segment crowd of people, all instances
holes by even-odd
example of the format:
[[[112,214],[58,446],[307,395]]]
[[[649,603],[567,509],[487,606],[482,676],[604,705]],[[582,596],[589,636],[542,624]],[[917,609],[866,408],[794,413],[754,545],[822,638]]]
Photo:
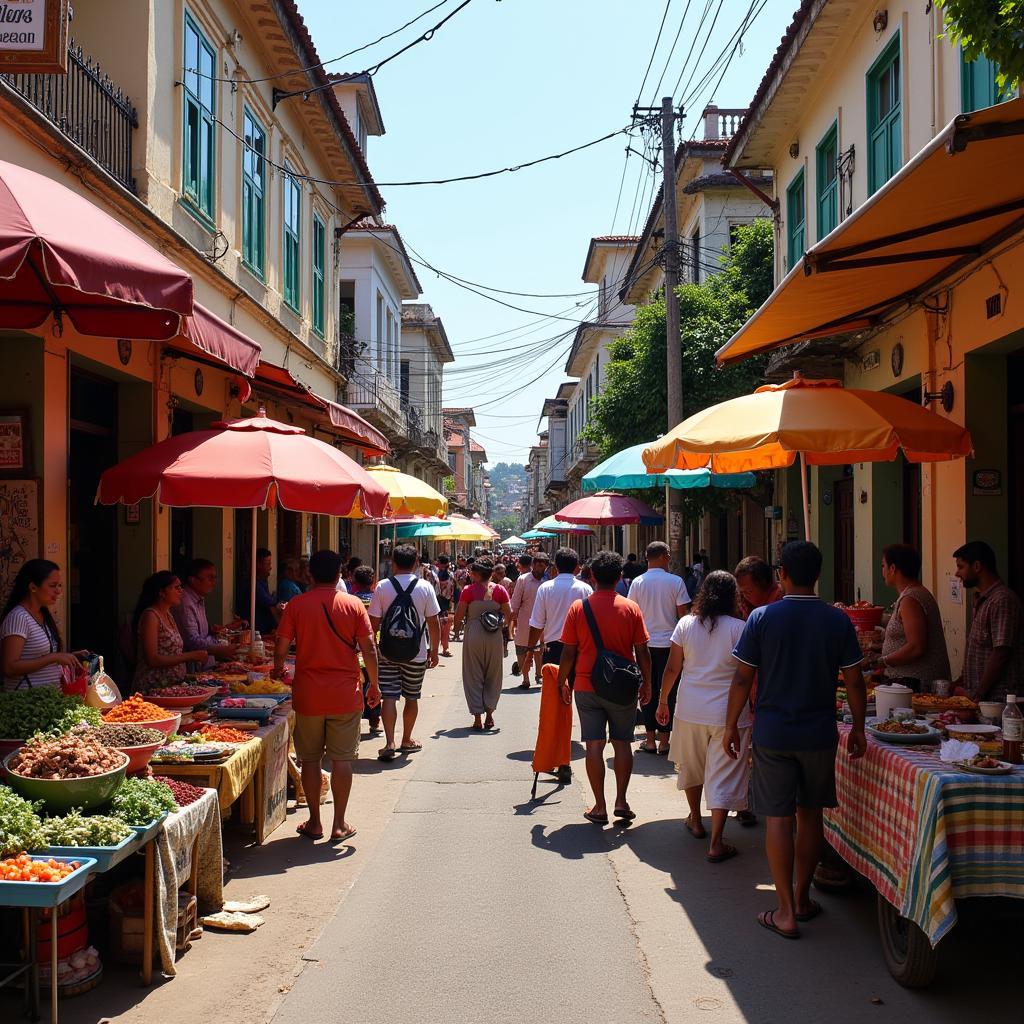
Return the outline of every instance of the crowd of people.
[[[563,702],[575,704],[592,798],[584,816],[596,825],[627,824],[637,817],[627,798],[635,755],[668,758],[685,798],[685,830],[707,846],[707,861],[718,865],[738,855],[725,836],[730,814],[744,827],[764,819],[766,852],[779,903],[758,919],[770,931],[790,939],[821,910],[809,893],[823,850],[823,811],[835,805],[836,685],[843,680],[852,720],[845,753],[855,759],[866,752],[864,656],[850,617],[816,595],[823,557],[812,542],[792,541],[781,548],[778,566],[747,556],[730,571],[712,571],[703,553],[683,576],[671,573],[668,544],[649,543],[643,561],[604,550],[585,563],[568,547],[502,559],[485,550],[428,560],[412,545],[396,544],[375,568],[329,550],[281,563],[276,592],[270,591],[271,553],[257,552],[257,628],[275,634],[274,673],[280,676],[294,647],[294,742],[306,793],[320,791],[322,762],[330,761],[334,804],[330,838],[343,841],[356,833],[346,814],[363,721],[384,740],[376,755],[384,763],[422,750],[415,728],[426,674],[461,641],[461,676],[471,732],[494,732],[510,644],[514,646],[511,673],[525,690],[541,684],[544,665],[558,666],[554,684]],[[198,557],[180,574],[157,571],[143,583],[125,646],[134,656],[133,690],[144,692],[180,681],[190,672],[239,655],[239,648],[207,617],[206,600],[218,584],[217,567]],[[1004,700],[1024,684],[1024,643],[1021,600],[998,576],[995,554],[987,544],[973,540],[954,552],[957,577],[976,593],[961,675],[952,690],[976,700]],[[81,652],[65,652],[53,611],[63,589],[59,565],[35,558],[22,565],[0,619],[0,652],[5,688],[56,686],[78,669]],[[939,605],[920,579],[921,556],[907,545],[890,545],[882,551],[882,578],[895,594],[878,663],[889,677],[918,690],[951,674]],[[317,800],[299,833],[314,840],[325,836]],[[613,747],[614,798],[606,796],[605,750]],[[571,781],[571,765],[557,770],[559,782]]]

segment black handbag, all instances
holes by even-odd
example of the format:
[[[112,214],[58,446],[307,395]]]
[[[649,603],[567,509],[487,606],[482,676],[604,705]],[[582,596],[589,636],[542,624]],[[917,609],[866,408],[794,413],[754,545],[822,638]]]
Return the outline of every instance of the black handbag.
[[[621,707],[636,706],[643,680],[641,671],[635,662],[605,648],[588,598],[582,601],[583,608],[597,652],[591,675],[591,683],[598,698],[610,704]]]
[[[502,625],[503,618],[500,611],[492,611],[488,610],[481,613],[479,619],[482,628],[489,633],[493,633],[498,632]],[[486,600],[492,600],[493,586],[489,585],[486,591]]]

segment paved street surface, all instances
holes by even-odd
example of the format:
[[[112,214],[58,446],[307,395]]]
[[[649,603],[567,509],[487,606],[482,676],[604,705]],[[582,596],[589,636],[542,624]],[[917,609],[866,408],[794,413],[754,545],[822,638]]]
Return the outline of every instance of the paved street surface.
[[[102,1019],[149,1024],[183,1017],[237,1024],[376,1024],[457,1022],[712,1022],[716,1024],[806,1022],[921,1021],[936,1024],[973,1019],[981,1005],[1012,1020],[1020,997],[1010,958],[1022,920],[994,901],[977,905],[944,946],[944,972],[925,994],[901,989],[887,975],[877,939],[873,893],[821,898],[827,910],[799,942],[787,942],[757,928],[756,912],[773,904],[760,829],[728,828],[742,855],[723,865],[706,864],[703,845],[683,831],[683,801],[664,759],[638,755],[631,800],[640,817],[631,829],[599,829],[580,817],[587,802],[582,773],[567,790],[542,783],[542,802],[530,804],[531,760],[539,692],[522,693],[510,676],[497,715],[500,732],[486,736],[469,732],[456,657],[427,675],[422,753],[384,766],[373,759],[379,742],[365,740],[350,816],[360,831],[348,848],[308,842],[294,835],[300,812],[293,812],[266,847],[245,847],[228,832],[229,899],[265,892],[273,899],[264,926],[250,937],[209,933],[179,960],[178,977],[143,991],[134,971],[110,967],[99,990],[62,1005],[63,1024],[93,1024]],[[0,999],[0,1020],[16,1019],[17,1006],[9,997]]]

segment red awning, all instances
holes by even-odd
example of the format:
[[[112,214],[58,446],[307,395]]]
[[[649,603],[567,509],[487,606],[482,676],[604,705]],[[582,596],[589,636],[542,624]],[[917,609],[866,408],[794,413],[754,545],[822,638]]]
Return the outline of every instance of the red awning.
[[[381,432],[353,411],[339,404],[321,397],[292,375],[288,369],[271,364],[261,360],[256,368],[254,385],[257,389],[288,402],[295,402],[321,413],[325,424],[344,441],[363,450],[369,456],[386,455],[390,449],[387,437]]]
[[[355,412],[334,402],[326,401],[331,424],[340,431],[345,439],[362,448],[365,454],[372,456],[377,455],[387,455],[390,448],[387,437]]]
[[[156,340],[170,339],[177,331],[180,318],[193,312],[193,289],[191,276],[106,212],[56,180],[11,163],[0,161],[0,327],[27,329],[39,327],[48,317],[66,315],[80,333],[91,336]]]
[[[178,339],[172,342],[172,346],[183,348],[188,344],[247,377],[252,378],[256,373],[260,359],[261,349],[259,344],[196,302],[193,316],[182,318],[182,328]]]

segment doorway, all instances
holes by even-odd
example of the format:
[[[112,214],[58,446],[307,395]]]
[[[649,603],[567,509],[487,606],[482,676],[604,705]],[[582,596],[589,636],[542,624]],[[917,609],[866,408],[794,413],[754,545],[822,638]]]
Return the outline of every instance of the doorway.
[[[834,530],[834,584],[836,600],[846,604],[853,604],[855,599],[854,568],[854,489],[852,476],[845,476],[836,482],[833,489],[835,507]]]
[[[69,397],[70,419],[68,471],[69,505],[68,512],[69,534],[68,596],[69,614],[66,645],[69,650],[88,649],[109,658],[118,649],[117,580],[117,507],[93,504],[100,474],[118,462],[117,429],[118,385],[111,381],[72,368]]]

